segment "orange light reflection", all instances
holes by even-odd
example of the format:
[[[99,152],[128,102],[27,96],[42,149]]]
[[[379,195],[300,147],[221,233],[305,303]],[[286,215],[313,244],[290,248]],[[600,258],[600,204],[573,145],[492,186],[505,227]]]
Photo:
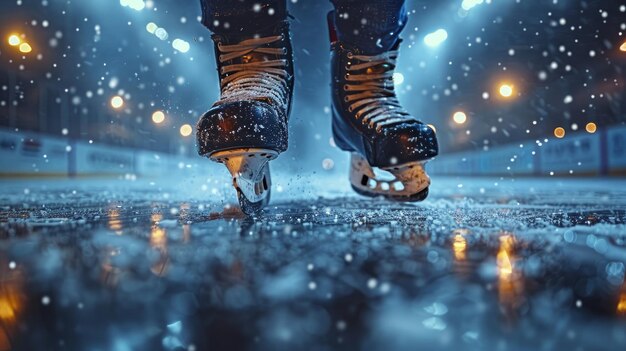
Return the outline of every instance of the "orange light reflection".
[[[515,265],[516,260],[514,251],[515,239],[511,233],[506,233],[500,237],[500,244],[496,259],[497,263],[498,283],[498,290],[500,303],[506,316],[510,318],[514,317],[517,309],[524,301],[523,295],[524,283],[520,272]]]
[[[462,261],[466,259],[467,241],[463,235],[467,233],[467,230],[463,230],[459,229],[460,230],[455,230],[455,235],[452,243],[454,252],[455,259],[458,261]]]
[[[151,223],[150,246],[159,253],[159,258],[155,261],[151,267],[151,271],[158,276],[164,276],[167,272],[169,265],[169,260],[167,244],[167,233],[165,229],[159,226],[159,223],[163,218],[162,214],[158,213],[151,214]]]
[[[617,307],[617,314],[621,316],[626,316],[626,279],[623,284],[618,302]]]
[[[0,259],[0,288],[0,350],[11,350],[12,346],[10,342],[12,334],[18,326],[18,320],[25,305],[25,296],[23,292],[23,273],[19,268],[9,269],[6,260]]]
[[[122,234],[123,224],[120,218],[120,213],[119,209],[115,208],[111,208],[108,212],[108,225],[110,230],[114,231],[117,235],[121,235]]]

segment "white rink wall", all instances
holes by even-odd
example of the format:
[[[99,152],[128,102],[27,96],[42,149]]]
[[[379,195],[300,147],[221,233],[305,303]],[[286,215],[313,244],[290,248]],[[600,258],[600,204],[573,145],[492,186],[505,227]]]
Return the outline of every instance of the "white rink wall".
[[[203,169],[209,163],[198,157],[196,158],[113,146],[93,144],[86,141],[76,141],[29,132],[18,132],[0,129],[0,177],[7,178],[52,177],[120,177],[133,179],[137,177],[156,178],[183,175],[189,175],[191,171]]]
[[[199,157],[191,157],[111,146],[42,135],[30,132],[17,132],[0,128],[0,178],[52,177],[94,177],[157,178],[183,175],[188,176],[197,172],[212,173],[210,163]],[[502,176],[626,176],[626,126],[618,126],[599,130],[593,134],[582,132],[567,135],[564,139],[550,138],[538,141],[528,141],[477,151],[468,151],[451,154],[443,154],[428,164],[429,173],[437,175]]]
[[[492,147],[487,150],[469,151],[451,154],[444,154],[428,164],[429,173],[440,175],[452,175],[543,176],[622,176],[626,174],[626,126],[616,126],[606,129],[599,129],[592,134],[586,132],[570,133],[563,139],[553,137],[545,139],[520,142],[503,146]]]

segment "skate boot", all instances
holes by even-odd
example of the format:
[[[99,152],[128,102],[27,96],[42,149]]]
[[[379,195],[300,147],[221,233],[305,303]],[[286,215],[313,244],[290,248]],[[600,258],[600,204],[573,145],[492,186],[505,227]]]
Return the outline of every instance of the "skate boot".
[[[366,55],[358,48],[337,40],[330,20],[331,28],[332,112],[332,126],[334,141],[339,148],[352,153],[351,160],[350,181],[353,188],[357,193],[367,196],[383,196],[389,199],[403,201],[422,201],[427,197],[430,180],[424,169],[424,164],[438,154],[438,145],[434,130],[414,117],[401,107],[394,91],[393,74],[398,54],[399,40],[391,50],[375,55]]]
[[[211,109],[202,116],[197,125],[197,140],[199,154],[226,166],[231,174],[242,211],[247,214],[256,214],[269,202],[271,187],[269,162],[287,149],[288,139],[287,127],[291,104],[293,85],[293,62],[288,23],[285,21],[267,30],[251,34],[213,35],[220,83],[221,96]]]

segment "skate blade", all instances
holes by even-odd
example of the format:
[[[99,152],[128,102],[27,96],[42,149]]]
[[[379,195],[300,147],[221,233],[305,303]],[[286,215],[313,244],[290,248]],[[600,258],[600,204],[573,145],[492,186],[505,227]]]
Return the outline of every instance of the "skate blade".
[[[427,161],[418,161],[390,167],[374,169],[362,155],[352,152],[351,161],[350,181],[354,190],[360,194],[374,197],[379,196],[383,196],[389,199],[401,201],[422,201],[428,194],[428,188],[430,184],[430,178],[425,171],[424,166]]]
[[[215,162],[223,163],[229,171],[232,177],[234,186],[237,190],[240,196],[240,202],[245,213],[248,207],[259,207],[268,201],[271,188],[271,179],[269,169],[269,161],[274,159],[278,156],[278,152],[266,149],[250,148],[244,148],[215,152],[208,157]],[[241,199],[241,195],[245,197],[246,203]]]

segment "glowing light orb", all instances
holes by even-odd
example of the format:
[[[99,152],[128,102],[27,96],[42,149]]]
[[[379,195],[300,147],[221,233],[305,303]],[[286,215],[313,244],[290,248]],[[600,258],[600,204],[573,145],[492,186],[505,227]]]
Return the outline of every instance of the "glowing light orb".
[[[401,85],[404,81],[405,79],[403,74],[398,72],[394,72],[393,75],[393,81],[395,85]]]
[[[20,36],[13,34],[8,37],[8,41],[9,45],[14,46],[16,46],[20,44],[21,42]]]
[[[154,22],[151,22],[146,25],[146,29],[149,33],[154,34],[158,27]]]
[[[592,133],[592,134],[596,132],[597,130],[597,125],[595,123],[591,122],[586,124],[585,129],[588,133]]]
[[[484,3],[484,0],[463,0],[461,6],[464,10],[468,11],[474,7],[480,4]]]
[[[111,100],[110,102],[111,106],[115,109],[119,109],[124,106],[124,101],[122,97],[118,96],[114,96]]]
[[[558,127],[554,129],[554,136],[558,138],[563,138],[565,135],[565,129],[561,127]]]
[[[165,114],[161,111],[155,111],[152,115],[152,121],[157,124],[164,122],[165,118]]]
[[[190,44],[187,42],[181,39],[175,39],[172,43],[172,47],[177,50],[183,53],[185,53],[189,51],[190,49]]]
[[[460,111],[456,112],[455,112],[453,116],[453,121],[457,124],[464,124],[467,120],[467,116],[464,112]]]
[[[159,28],[157,29],[156,29],[154,34],[161,40],[167,40],[167,39],[169,36],[168,32],[163,28]]]
[[[424,38],[424,42],[427,46],[431,47],[435,47],[440,45],[441,44],[447,39],[448,35],[447,31],[443,29],[439,29],[434,32],[427,34]]]
[[[30,53],[32,51],[32,47],[27,43],[21,43],[19,47],[19,51],[23,53]]]
[[[511,85],[507,84],[502,84],[499,89],[499,93],[504,97],[509,97],[513,95],[513,88]]]
[[[129,7],[134,10],[139,11],[143,10],[146,6],[146,3],[142,0],[120,0],[120,4],[125,7]]]
[[[180,127],[180,134],[185,137],[186,137],[192,134],[193,129],[192,129],[191,125],[187,124],[185,124]]]
[[[620,49],[622,52],[626,52],[626,40],[620,47]]]

